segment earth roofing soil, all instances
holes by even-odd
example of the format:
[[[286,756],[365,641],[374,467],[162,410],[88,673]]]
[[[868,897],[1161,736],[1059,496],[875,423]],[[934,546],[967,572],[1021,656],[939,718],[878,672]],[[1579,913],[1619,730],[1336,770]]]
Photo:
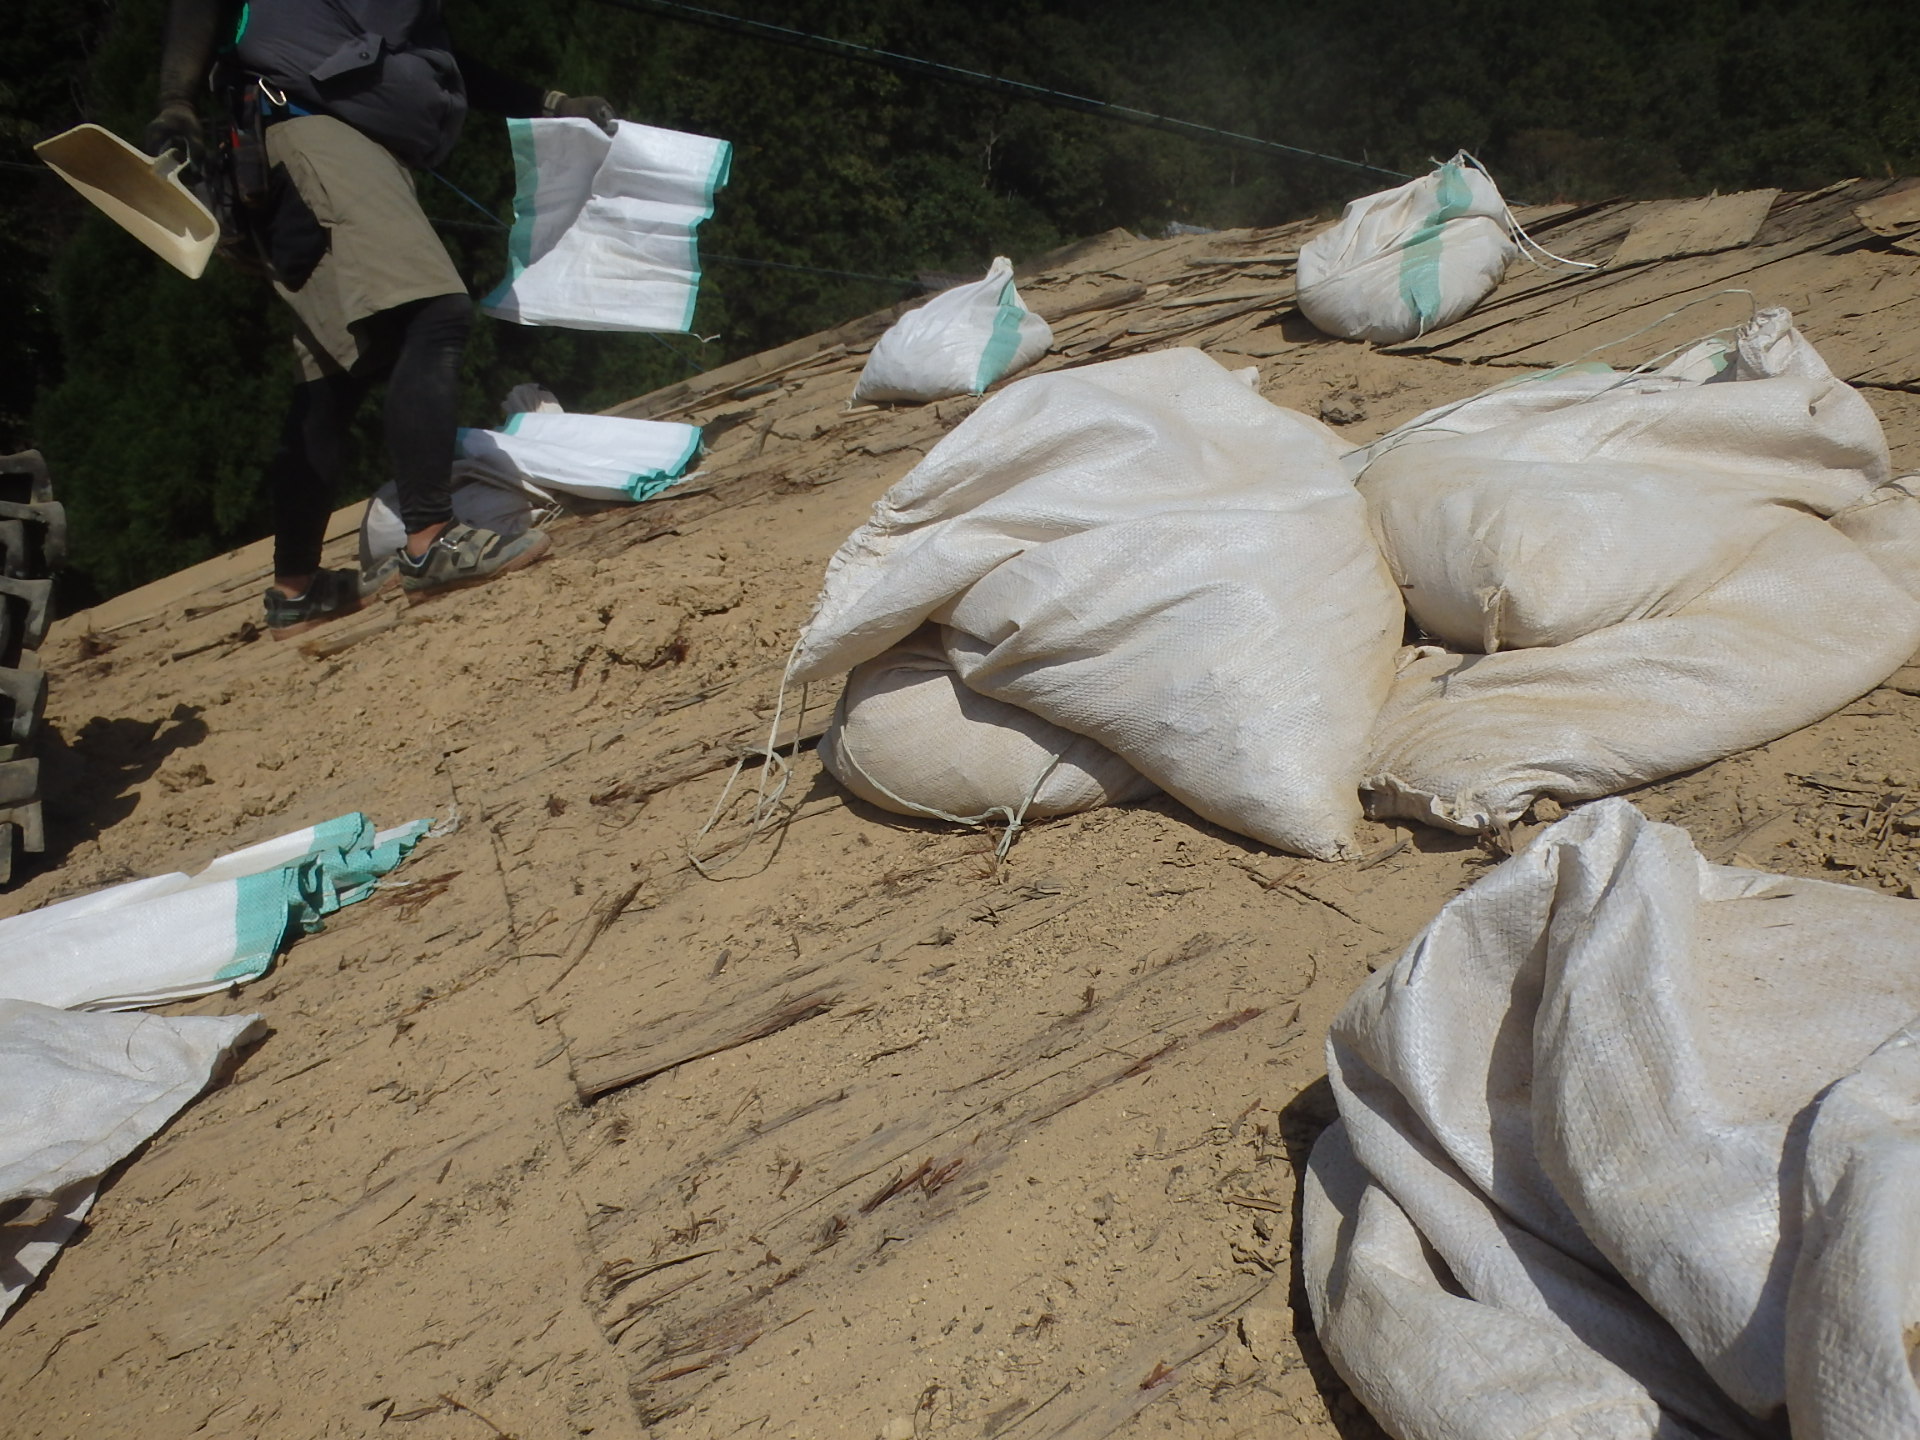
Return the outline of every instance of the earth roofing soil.
[[[764,738],[785,655],[834,548],[873,502],[976,402],[849,411],[845,401],[881,315],[625,406],[707,424],[711,452],[700,475],[660,501],[559,524],[552,559],[496,585],[407,611],[395,601],[294,645],[254,637],[265,552],[254,546],[65,622],[49,644],[53,855],[2,902],[10,914],[125,878],[179,868],[340,812],[460,818],[382,893],[294,946],[265,981],[176,1009],[265,1014],[272,1035],[111,1181],[80,1238],[0,1330],[0,1408],[12,1436],[803,1436],[1377,1435],[1314,1346],[1292,1271],[1297,1163],[1330,1112],[1320,1052],[1327,1024],[1357,983],[1498,857],[1479,842],[1424,829],[1369,826],[1366,863],[1328,866],[1268,852],[1163,800],[1030,826],[999,867],[985,838],[849,803],[805,749],[793,767],[790,822],[707,881],[684,858],[740,748]],[[1114,233],[1027,267],[1022,294],[1057,321],[1052,368],[1178,343],[1260,371],[1261,392],[1368,441],[1404,417],[1714,298],[1606,355],[1631,363],[1746,315],[1749,302],[1784,303],[1838,371],[1866,387],[1903,467],[1920,467],[1920,262],[1851,212],[1898,187],[1877,182],[1779,198],[1743,244],[1576,276],[1518,266],[1493,298],[1452,329],[1388,351],[1323,340],[1292,312],[1289,256],[1313,225],[1146,241]],[[1635,795],[1718,857],[1900,892],[1914,885],[1916,840],[1886,821],[1920,792],[1920,671],[1910,670],[1821,724]],[[1657,203],[1524,212],[1542,242],[1569,258],[1605,261]]]

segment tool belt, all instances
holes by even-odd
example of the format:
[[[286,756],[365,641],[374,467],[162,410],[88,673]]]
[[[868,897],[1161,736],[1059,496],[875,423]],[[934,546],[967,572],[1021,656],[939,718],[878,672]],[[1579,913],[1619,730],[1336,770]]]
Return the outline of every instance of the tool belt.
[[[222,228],[219,252],[249,271],[267,274],[291,290],[299,291],[329,248],[330,238],[299,194],[284,167],[270,164],[265,133],[276,123],[314,113],[292,103],[267,80],[223,64],[216,67],[212,86],[223,110],[206,177],[209,203]]]

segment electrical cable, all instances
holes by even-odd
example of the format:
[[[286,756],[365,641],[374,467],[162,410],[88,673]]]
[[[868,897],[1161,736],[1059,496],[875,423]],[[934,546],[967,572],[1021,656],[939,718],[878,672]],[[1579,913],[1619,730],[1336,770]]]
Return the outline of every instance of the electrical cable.
[[[689,367],[692,373],[704,373],[706,368],[695,359],[678,350],[654,331],[641,332],[646,334],[676,359]]]
[[[1391,169],[1040,86],[712,10],[674,0],[594,0],[598,4],[639,14],[652,14],[697,25],[978,89],[1256,152],[1315,161],[1400,180],[1414,177]]]

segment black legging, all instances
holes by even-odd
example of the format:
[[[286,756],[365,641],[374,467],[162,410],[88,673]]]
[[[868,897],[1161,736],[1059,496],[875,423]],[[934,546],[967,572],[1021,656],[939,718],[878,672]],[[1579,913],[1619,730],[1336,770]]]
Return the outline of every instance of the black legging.
[[[370,386],[386,373],[388,380],[384,411],[385,443],[399,494],[401,520],[409,534],[452,518],[449,480],[455,449],[459,369],[473,318],[468,296],[449,294],[396,307],[361,322],[363,362],[352,370],[297,385],[278,447],[265,472],[275,517],[275,574],[289,577],[309,575],[318,570],[326,526],[345,465],[348,428]]]

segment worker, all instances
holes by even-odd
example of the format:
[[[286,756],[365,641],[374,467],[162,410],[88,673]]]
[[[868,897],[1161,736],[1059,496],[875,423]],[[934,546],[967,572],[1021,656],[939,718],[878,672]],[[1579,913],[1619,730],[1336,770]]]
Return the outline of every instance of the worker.
[[[276,451],[265,471],[275,524],[273,579],[265,594],[266,628],[280,639],[351,613],[396,573],[411,602],[488,580],[541,558],[550,542],[538,529],[510,538],[454,520],[450,501],[458,375],[473,315],[468,289],[418,203],[412,171],[441,164],[457,141],[469,104],[504,115],[584,117],[613,132],[616,118],[607,100],[534,89],[454,56],[438,0],[248,0],[171,0],[161,69],[159,113],[146,131],[149,152],[182,151],[190,162],[203,159],[204,133],[194,100],[209,82],[233,144],[213,175],[295,317],[294,345],[300,380]],[[349,426],[369,387],[385,377],[385,442],[408,538],[392,562],[370,574],[321,567],[323,535],[347,456]],[[215,59],[216,43],[228,23],[232,40]]]

